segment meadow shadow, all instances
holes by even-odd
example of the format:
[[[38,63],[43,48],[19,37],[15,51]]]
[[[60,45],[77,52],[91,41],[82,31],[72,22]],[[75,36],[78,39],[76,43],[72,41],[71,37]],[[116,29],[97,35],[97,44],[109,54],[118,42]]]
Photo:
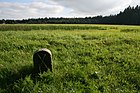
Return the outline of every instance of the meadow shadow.
[[[13,84],[18,81],[18,80],[23,79],[27,76],[31,76],[32,79],[35,79],[37,74],[33,72],[35,71],[34,70],[33,66],[23,66],[23,68],[22,66],[20,70],[16,72],[17,71],[13,72],[15,71],[11,71],[6,68],[0,69],[0,76],[1,74],[0,79],[0,88],[3,89],[7,89],[7,87],[11,86]]]

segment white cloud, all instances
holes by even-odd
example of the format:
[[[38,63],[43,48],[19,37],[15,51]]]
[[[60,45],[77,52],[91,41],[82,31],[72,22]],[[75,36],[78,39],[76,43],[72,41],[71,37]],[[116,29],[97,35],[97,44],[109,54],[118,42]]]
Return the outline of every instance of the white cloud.
[[[115,11],[116,13],[116,11],[120,11],[120,9],[124,9],[125,8],[130,4],[132,0],[52,0],[54,1],[58,3],[58,4],[70,9],[71,9],[71,10],[73,14],[90,15],[101,15],[99,14],[103,15],[101,14],[105,15],[108,15]]]
[[[41,17],[54,16],[59,15],[62,11],[63,13],[63,7],[59,5],[54,4],[50,4],[46,2],[42,2],[36,1],[37,2],[25,3],[17,3],[5,2],[1,2],[0,5],[0,10],[1,14],[0,15],[0,19],[6,18],[7,19],[16,19],[31,18]]]
[[[83,17],[88,16],[105,15],[116,14],[123,10],[130,5],[140,5],[140,0],[32,0],[32,2],[25,3],[21,2],[22,3],[14,2],[0,2],[0,19],[17,19],[30,18],[47,17]]]

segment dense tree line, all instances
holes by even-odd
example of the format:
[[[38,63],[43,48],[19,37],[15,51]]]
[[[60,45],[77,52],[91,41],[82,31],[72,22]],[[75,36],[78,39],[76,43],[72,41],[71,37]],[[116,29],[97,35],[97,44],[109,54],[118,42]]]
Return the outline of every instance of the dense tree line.
[[[64,17],[58,18],[46,18],[48,17],[44,18],[32,19],[14,20],[0,20],[0,24],[48,24],[46,23],[51,24],[55,24],[53,23],[58,24],[119,24],[134,25],[140,25],[140,6],[137,5],[136,7],[130,7],[132,6],[127,7],[124,11],[119,13],[119,14],[116,15],[104,16],[105,17],[101,16],[90,17],[80,18],[62,18]]]

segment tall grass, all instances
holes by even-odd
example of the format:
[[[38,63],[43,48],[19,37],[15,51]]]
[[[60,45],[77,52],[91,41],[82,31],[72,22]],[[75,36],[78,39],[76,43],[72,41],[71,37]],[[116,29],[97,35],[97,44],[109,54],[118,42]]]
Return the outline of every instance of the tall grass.
[[[48,26],[53,27],[56,29],[41,30],[37,30],[33,29],[30,31],[23,31],[23,29],[17,31],[12,29],[10,30],[7,25],[8,30],[1,30],[0,33],[0,92],[3,93],[57,93],[55,92],[62,93],[139,93],[140,91],[140,45],[140,32],[128,33],[122,29],[140,29],[140,27],[124,26],[119,26],[97,25],[37,25],[29,25],[29,27],[34,27],[38,28],[41,26],[46,27]],[[40,48],[47,48],[52,51],[53,59],[53,73],[49,72],[45,72],[41,74],[34,76],[33,72],[33,64],[32,57],[35,50]],[[94,27],[98,27],[105,28],[104,30],[96,28],[96,30]],[[92,27],[95,29],[86,29],[89,27]],[[23,25],[16,25],[16,27],[19,27]],[[67,27],[70,29],[72,30],[68,30]],[[12,26],[15,27],[15,25]]]
[[[0,25],[0,31],[19,31],[17,30],[24,31],[39,30],[106,30],[106,28],[98,26],[87,26],[73,25],[65,25],[67,26],[63,25]]]

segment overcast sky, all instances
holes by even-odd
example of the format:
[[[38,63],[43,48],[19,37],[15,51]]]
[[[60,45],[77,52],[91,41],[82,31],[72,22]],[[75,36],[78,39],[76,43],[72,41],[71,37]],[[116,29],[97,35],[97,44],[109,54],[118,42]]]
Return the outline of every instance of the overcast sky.
[[[116,14],[123,10],[130,5],[133,6],[140,5],[140,0],[0,0],[0,19],[19,19],[36,18],[53,17],[84,17],[100,15],[105,15]]]

